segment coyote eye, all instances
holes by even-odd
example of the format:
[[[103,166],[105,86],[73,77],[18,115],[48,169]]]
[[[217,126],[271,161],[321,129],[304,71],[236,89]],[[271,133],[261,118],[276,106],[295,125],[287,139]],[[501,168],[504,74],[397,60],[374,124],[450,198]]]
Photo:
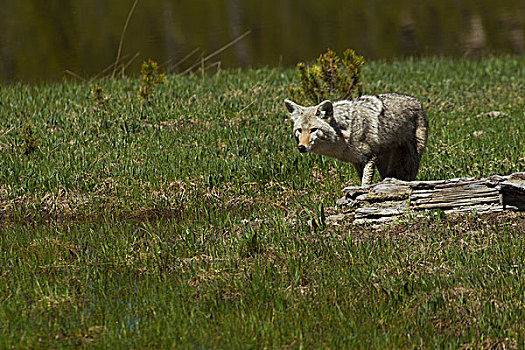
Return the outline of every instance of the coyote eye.
[[[319,128],[313,128],[309,131],[312,133],[316,132],[318,129]]]

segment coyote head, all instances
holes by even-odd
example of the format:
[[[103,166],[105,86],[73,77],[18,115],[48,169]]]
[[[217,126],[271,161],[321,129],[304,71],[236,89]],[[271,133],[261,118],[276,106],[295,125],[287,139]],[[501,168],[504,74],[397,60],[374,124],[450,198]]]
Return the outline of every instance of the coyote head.
[[[289,100],[285,100],[286,107],[290,114],[290,118],[294,123],[294,136],[298,145],[298,150],[302,153],[313,151],[324,141],[328,141],[331,130],[330,122],[333,117],[333,106],[331,102],[327,100],[320,103],[319,105],[310,107],[305,107],[297,104]]]

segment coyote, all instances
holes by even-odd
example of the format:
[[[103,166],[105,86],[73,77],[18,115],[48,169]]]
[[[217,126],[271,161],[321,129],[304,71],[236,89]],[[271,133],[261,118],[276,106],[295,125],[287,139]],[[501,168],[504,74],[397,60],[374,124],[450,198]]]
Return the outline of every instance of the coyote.
[[[294,125],[294,136],[298,144],[298,150],[302,153],[311,151],[315,153],[336,158],[342,161],[352,163],[356,169],[361,180],[362,186],[370,185],[376,166],[382,178],[391,177],[403,180],[414,180],[417,174],[428,136],[428,121],[420,101],[411,96],[397,93],[388,93],[371,96],[362,96],[356,99],[339,101],[334,103],[327,100],[316,106],[307,107],[301,106],[289,100],[284,101]]]

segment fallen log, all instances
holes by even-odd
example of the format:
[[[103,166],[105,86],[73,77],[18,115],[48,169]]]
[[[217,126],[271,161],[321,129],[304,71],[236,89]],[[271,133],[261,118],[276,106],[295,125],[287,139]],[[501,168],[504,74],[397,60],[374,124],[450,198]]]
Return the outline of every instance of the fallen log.
[[[336,202],[341,209],[341,213],[328,218],[333,221],[337,221],[343,218],[352,217],[354,223],[376,223],[392,220],[402,215],[418,215],[425,211],[432,210],[441,210],[447,214],[452,213],[475,213],[498,212],[505,210],[525,210],[525,172],[520,172],[505,176],[496,175],[486,178],[459,178],[429,181],[404,181],[392,178],[388,178],[378,183],[367,186],[351,186],[343,189],[344,196]]]

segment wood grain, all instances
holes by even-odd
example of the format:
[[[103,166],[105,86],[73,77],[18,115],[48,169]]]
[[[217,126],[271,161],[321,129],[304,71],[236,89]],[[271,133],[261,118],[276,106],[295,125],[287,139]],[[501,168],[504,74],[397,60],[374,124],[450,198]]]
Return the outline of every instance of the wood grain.
[[[354,186],[343,188],[344,196],[336,202],[341,210],[341,214],[335,215],[330,219],[337,220],[351,220],[355,223],[376,223],[388,221],[403,215],[418,215],[427,210],[441,210],[447,213],[476,213],[495,212],[506,210],[525,210],[525,172],[520,172],[505,176],[496,175],[486,178],[459,178],[429,181],[403,181],[391,178],[386,179],[381,182],[367,186]]]

